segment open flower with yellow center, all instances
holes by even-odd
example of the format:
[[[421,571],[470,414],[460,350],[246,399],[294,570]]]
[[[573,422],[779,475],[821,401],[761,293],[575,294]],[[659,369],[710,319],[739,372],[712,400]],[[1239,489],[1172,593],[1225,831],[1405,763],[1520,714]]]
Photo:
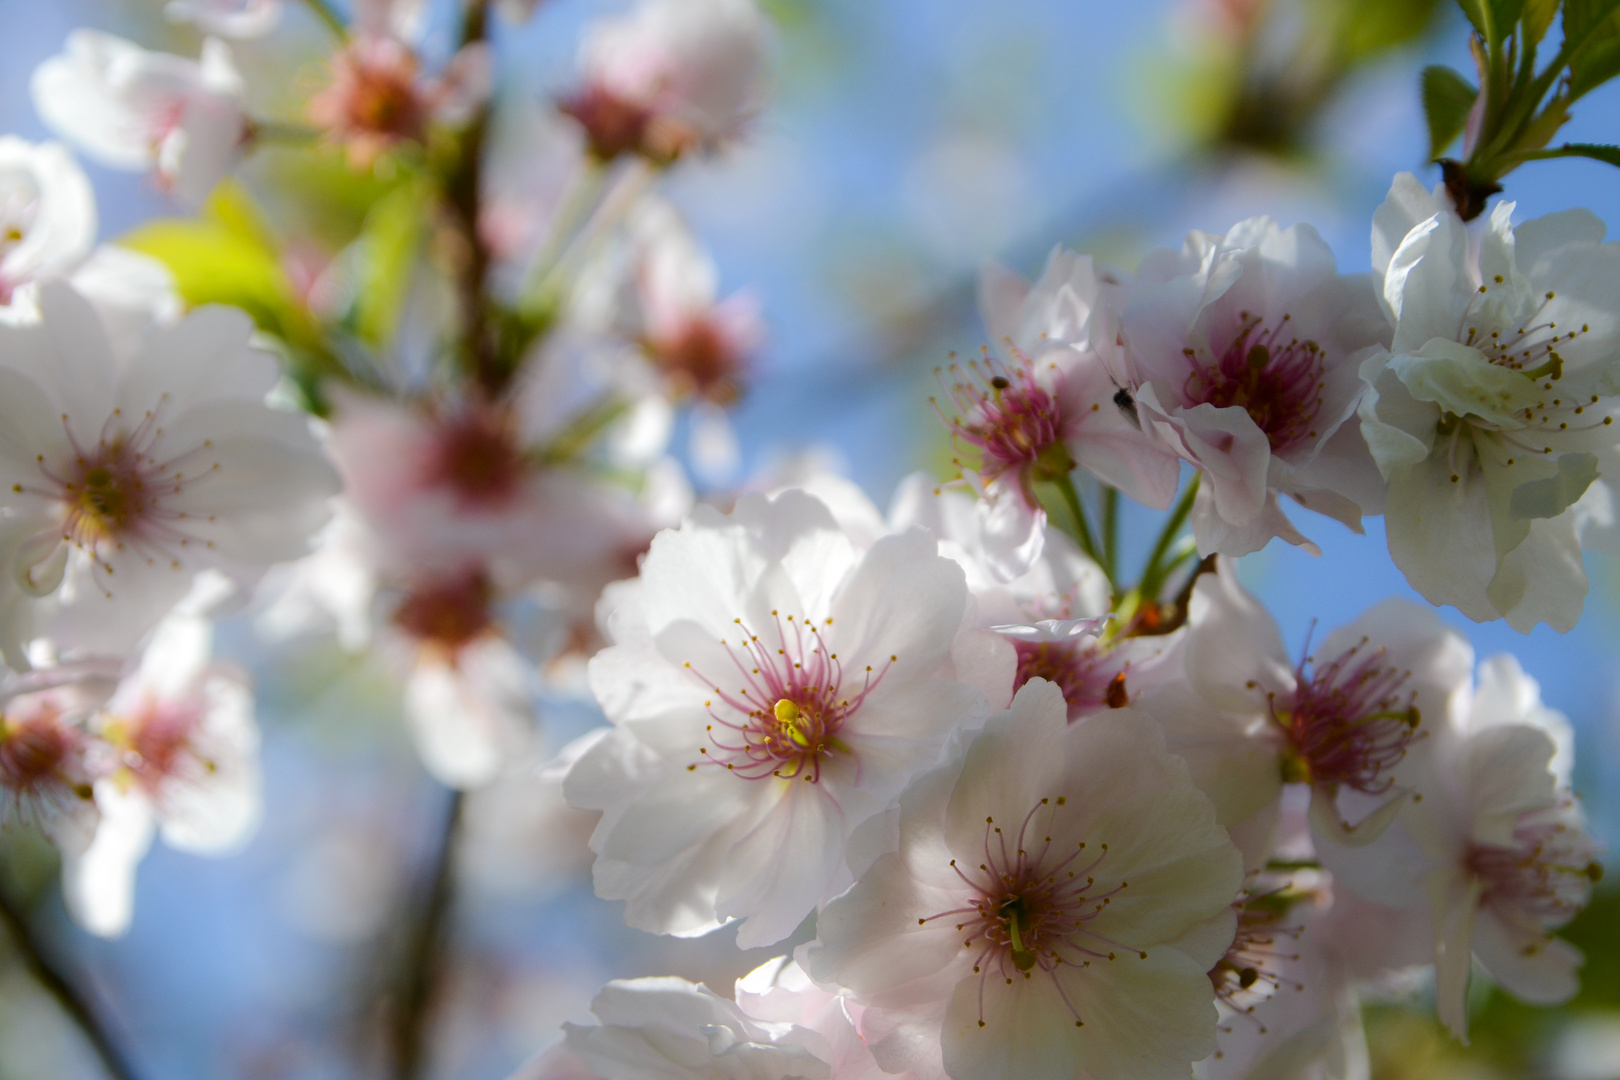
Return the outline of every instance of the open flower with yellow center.
[[[48,636],[60,650],[124,655],[208,569],[248,585],[270,564],[304,554],[312,534],[325,520],[337,480],[303,416],[269,407],[265,401],[278,376],[273,356],[250,347],[251,320],[235,308],[208,307],[132,342],[110,340],[92,306],[66,284],[48,283],[40,290],[40,322],[0,327],[0,507],[6,515],[0,545],[7,563],[0,585],[0,646],[16,665],[23,641]]]
[[[922,529],[882,537],[863,551],[850,541],[822,502],[797,489],[769,498],[746,496],[729,517],[702,507],[679,529],[658,534],[635,582],[611,588],[603,603],[612,645],[590,662],[591,686],[614,728],[574,764],[564,789],[571,804],[605,812],[592,840],[598,895],[629,900],[626,919],[637,928],[684,935],[700,934],[730,919],[745,919],[738,941],[746,947],[778,941],[851,880],[849,839],[858,826],[888,809],[912,775],[937,765],[948,738],[985,715],[980,691],[941,676],[964,618],[966,591],[961,571]]]
[[[918,780],[900,801],[898,851],[880,857],[851,890],[828,905],[818,920],[819,939],[800,960],[813,978],[841,983],[867,1008],[862,1027],[885,1070],[921,1066],[910,1051],[937,1046],[947,1075],[1026,1080],[1067,1080],[1084,1076],[1186,1077],[1189,1063],[1215,1050],[1216,998],[1208,975],[1234,938],[1233,899],[1241,883],[1240,858],[1180,760],[1169,755],[1153,722],[1129,709],[1114,710],[1071,725],[1058,687],[1036,679],[1019,691],[1009,711],[991,719],[954,763]]]

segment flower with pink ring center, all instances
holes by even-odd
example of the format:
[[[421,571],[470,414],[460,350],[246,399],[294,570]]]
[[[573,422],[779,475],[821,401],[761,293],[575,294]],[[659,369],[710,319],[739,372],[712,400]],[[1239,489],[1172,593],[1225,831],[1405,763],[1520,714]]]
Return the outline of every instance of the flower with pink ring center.
[[[82,851],[92,840],[99,818],[92,785],[104,770],[97,743],[69,714],[88,711],[69,687],[12,693],[0,701],[0,820],[15,819],[34,824],[50,840],[65,852]]]
[[[969,362],[964,369],[953,366],[948,372],[957,379],[947,391],[958,415],[946,418],[955,440],[978,460],[969,463],[989,483],[1010,475],[1032,500],[1028,485],[1033,480],[1055,480],[1071,471],[1074,464],[1062,442],[1062,418],[1055,395],[1036,381],[1030,360],[1022,357],[1017,365],[1009,365],[987,355],[982,360]]]
[[[591,659],[590,684],[614,728],[573,764],[564,787],[571,805],[605,812],[592,840],[598,895],[627,899],[626,920],[640,929],[691,936],[732,918],[745,920],[738,937],[747,947],[778,941],[848,882],[847,844],[855,829],[887,809],[913,777],[937,765],[952,734],[978,724],[986,708],[979,690],[943,676],[948,661],[974,662],[953,650],[967,605],[963,571],[939,554],[936,538],[920,529],[884,536],[864,548],[852,543],[825,504],[800,489],[769,497],[745,496],[729,517],[702,507],[680,528],[657,535],[635,581],[611,588],[602,601],[612,645]]]
[[[1275,536],[1303,546],[1309,542],[1288,520],[1278,501],[1281,494],[1359,530],[1362,514],[1381,512],[1384,485],[1354,419],[1363,391],[1359,364],[1387,342],[1389,332],[1368,279],[1338,275],[1331,252],[1315,231],[1301,224],[1282,230],[1268,217],[1237,224],[1224,236],[1193,232],[1181,251],[1154,251],[1142,261],[1123,320],[1124,368],[1144,430],[1204,474],[1191,517],[1200,552],[1239,555],[1257,550]]]
[[[1547,928],[1560,926],[1572,919],[1588,902],[1593,884],[1602,879],[1601,847],[1576,823],[1551,815],[1527,815],[1515,825],[1511,845],[1475,841],[1463,855],[1466,868],[1480,884],[1479,905],[1492,911],[1504,925],[1519,929],[1523,948],[1531,954],[1545,947],[1552,937]]]
[[[1384,646],[1373,647],[1366,636],[1324,664],[1305,656],[1296,669],[1296,687],[1288,698],[1267,695],[1271,714],[1286,736],[1288,753],[1283,766],[1285,778],[1317,783],[1341,784],[1369,795],[1382,795],[1394,785],[1389,772],[1403,760],[1412,742],[1420,737],[1421,713],[1416,704],[1416,690],[1408,687],[1412,673],[1393,664]]]
[[[819,781],[823,760],[841,749],[849,750],[838,738],[843,726],[881,682],[887,667],[874,672],[870,664],[853,692],[844,686],[844,670],[836,654],[830,651],[820,630],[808,621],[774,611],[776,644],[763,643],[739,619],[735,621],[743,641],[727,644],[742,686],[733,693],[715,685],[715,695],[730,714],[710,710],[714,724],[707,729],[713,748],[699,748],[706,760],[751,780],[770,777]],[[694,670],[694,674],[706,684],[710,681]]]
[[[812,978],[845,986],[866,1009],[862,1030],[908,1030],[912,1043],[940,1045],[946,1075],[1066,1080],[1076,1076],[1178,1075],[1214,1050],[1215,1018],[1209,971],[1223,956],[1235,923],[1231,904],[1241,882],[1240,860],[1207,799],[1193,787],[1181,762],[1165,752],[1153,723],[1125,708],[1069,725],[1057,687],[1036,679],[1018,692],[1009,711],[992,718],[952,763],[916,783],[900,802],[897,851],[879,857],[850,890],[826,906],[817,922],[819,939],[800,958]]]
[[[1242,407],[1265,434],[1274,454],[1297,450],[1319,436],[1314,426],[1323,404],[1324,356],[1315,341],[1283,336],[1290,330],[1291,315],[1285,314],[1269,330],[1250,312],[1241,312],[1239,330],[1218,357],[1207,361],[1194,349],[1186,349],[1190,370],[1181,390],[1188,405],[1209,404],[1217,408]]]

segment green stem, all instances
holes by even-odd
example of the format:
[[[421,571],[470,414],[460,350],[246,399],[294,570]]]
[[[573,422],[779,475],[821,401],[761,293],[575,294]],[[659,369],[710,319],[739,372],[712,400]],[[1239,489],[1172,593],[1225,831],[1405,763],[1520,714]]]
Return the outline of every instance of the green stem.
[[[1195,473],[1163,529],[1143,571],[1139,590],[1145,601],[1155,600],[1167,569],[1164,565],[1165,557],[1187,519],[1195,499],[1201,477],[1201,473]]]
[[[1111,583],[1117,582],[1118,578],[1117,568],[1119,539],[1119,491],[1111,486],[1104,486],[1102,495],[1103,507],[1103,567]]]
[[[65,1014],[79,1027],[99,1058],[106,1073],[115,1080],[134,1080],[137,1075],[97,1015],[91,1003],[47,957],[24,915],[0,891],[0,922],[4,923],[30,971],[38,982],[55,1000]]]
[[[542,247],[536,256],[527,276],[522,294],[526,299],[544,301],[543,288],[590,212],[602,203],[606,165],[594,156],[588,159],[570,185],[559,210],[551,225]]]
[[[1085,553],[1095,562],[1102,566],[1103,560],[1100,554],[1077,490],[1070,473],[1061,475],[1055,482],[1075,524],[1075,538]]]
[[[318,129],[305,125],[263,120],[253,120],[249,126],[252,140],[256,142],[269,142],[292,145],[303,145],[313,143],[321,138],[322,132]]]
[[[347,25],[344,20],[326,0],[304,0],[307,6],[317,18],[321,22],[336,36],[341,40],[345,40],[349,37]]]

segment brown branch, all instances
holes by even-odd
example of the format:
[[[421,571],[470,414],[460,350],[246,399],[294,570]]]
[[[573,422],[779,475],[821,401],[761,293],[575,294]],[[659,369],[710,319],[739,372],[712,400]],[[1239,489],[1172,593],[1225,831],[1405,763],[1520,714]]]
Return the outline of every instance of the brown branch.
[[[393,1075],[397,1080],[419,1080],[428,1064],[430,1008],[448,960],[449,916],[454,903],[456,851],[465,799],[462,792],[452,790],[430,877],[407,941],[391,1015],[391,1035]]]
[[[107,1029],[89,998],[78,990],[46,953],[27,919],[0,890],[0,922],[4,922],[30,972],[80,1030],[95,1051],[108,1075],[116,1080],[136,1080],[137,1074]]]

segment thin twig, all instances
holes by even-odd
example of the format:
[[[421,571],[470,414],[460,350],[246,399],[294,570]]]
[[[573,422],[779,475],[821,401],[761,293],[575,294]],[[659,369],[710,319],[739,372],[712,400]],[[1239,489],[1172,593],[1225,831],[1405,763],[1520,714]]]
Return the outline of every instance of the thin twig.
[[[326,0],[305,0],[306,4],[319,21],[341,40],[346,40],[348,36],[348,29],[344,20]]]
[[[411,930],[392,1013],[393,1076],[398,1080],[419,1080],[428,1062],[428,1010],[446,964],[449,917],[454,901],[456,851],[464,804],[464,793],[452,790],[439,842],[434,854],[433,871]]]
[[[66,1015],[77,1025],[100,1059],[107,1074],[115,1080],[136,1080],[137,1074],[106,1028],[89,999],[77,989],[49,958],[42,948],[25,916],[14,907],[9,899],[0,890],[0,921],[4,922],[27,966],[38,982],[56,1001]]]

